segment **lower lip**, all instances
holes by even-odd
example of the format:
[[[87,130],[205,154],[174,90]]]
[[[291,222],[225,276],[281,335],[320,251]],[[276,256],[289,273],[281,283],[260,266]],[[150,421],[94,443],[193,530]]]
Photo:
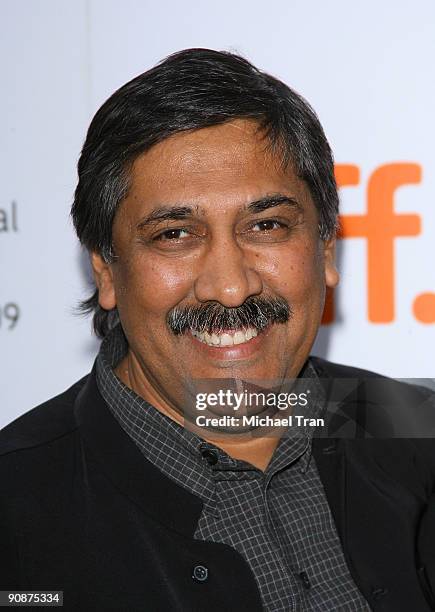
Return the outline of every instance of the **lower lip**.
[[[202,352],[211,359],[222,361],[231,361],[249,358],[259,351],[259,350],[270,330],[269,326],[255,337],[243,343],[235,345],[222,347],[214,346],[210,346],[198,339],[189,332],[189,336],[194,343],[196,348]]]

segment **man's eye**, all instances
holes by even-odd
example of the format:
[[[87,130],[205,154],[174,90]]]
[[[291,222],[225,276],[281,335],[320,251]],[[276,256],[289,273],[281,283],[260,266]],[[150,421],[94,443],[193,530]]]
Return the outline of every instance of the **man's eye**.
[[[285,225],[275,220],[261,220],[263,221],[259,221],[252,226],[253,231],[262,232],[266,231],[270,231],[283,228],[284,226]]]
[[[189,232],[185,229],[181,228],[175,228],[167,230],[155,236],[154,240],[164,241],[179,240],[188,236]]]

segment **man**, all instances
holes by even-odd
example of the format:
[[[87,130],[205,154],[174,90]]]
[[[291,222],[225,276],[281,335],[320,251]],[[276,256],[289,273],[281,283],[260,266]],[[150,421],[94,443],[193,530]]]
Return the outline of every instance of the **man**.
[[[331,152],[316,115],[299,95],[236,55],[193,48],[174,55],[118,90],[100,109],[91,123],[78,166],[79,176],[72,213],[78,237],[90,252],[97,290],[83,307],[94,312],[94,329],[104,339],[92,372],[64,393],[13,422],[1,433],[1,589],[14,590],[63,590],[65,608],[73,610],[404,610],[430,610],[433,605],[434,459],[431,440],[356,439],[369,430],[371,437],[384,437],[391,423],[389,408],[428,407],[430,392],[384,379],[379,391],[375,375],[308,357],[321,321],[326,289],[338,284],[334,255],[338,203]],[[276,398],[286,389],[287,411],[265,400],[250,405],[250,395]],[[304,415],[302,426],[274,417]]]

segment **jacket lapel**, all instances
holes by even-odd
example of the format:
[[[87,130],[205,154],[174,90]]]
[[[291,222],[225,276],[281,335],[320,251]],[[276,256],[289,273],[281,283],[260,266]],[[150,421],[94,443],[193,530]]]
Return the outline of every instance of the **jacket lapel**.
[[[76,400],[74,410],[76,420],[84,440],[85,462],[87,453],[97,460],[101,469],[117,489],[157,521],[189,537],[193,537],[202,509],[202,501],[165,476],[147,460],[114,418],[98,390],[94,365],[93,369]]]
[[[369,402],[363,385],[359,385],[334,411],[329,412],[323,437],[313,437],[313,454],[342,546],[347,565],[355,583],[374,610],[392,611],[403,610],[429,610],[422,593],[415,567],[415,525],[418,518],[420,499],[404,484],[406,469],[413,465],[413,457],[403,440],[364,438],[366,419],[364,413]],[[327,435],[336,435],[335,440]]]

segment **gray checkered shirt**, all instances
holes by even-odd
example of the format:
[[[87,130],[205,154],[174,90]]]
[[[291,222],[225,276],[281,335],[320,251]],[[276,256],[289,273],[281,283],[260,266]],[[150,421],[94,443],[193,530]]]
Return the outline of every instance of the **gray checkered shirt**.
[[[149,461],[167,476],[202,500],[203,509],[194,535],[196,539],[227,544],[236,549],[247,561],[257,581],[265,610],[282,611],[330,612],[335,611],[362,612],[370,609],[350,575],[315,463],[311,458],[311,434],[304,430],[302,435],[282,437],[265,472],[244,461],[233,459],[222,450],[181,426],[161,413],[121,382],[112,370],[127,352],[127,342],[119,324],[103,341],[97,360],[97,384],[102,395],[116,419]],[[310,400],[312,416],[321,414],[323,404],[321,388],[314,368],[309,361],[303,373],[315,384],[317,401]]]

